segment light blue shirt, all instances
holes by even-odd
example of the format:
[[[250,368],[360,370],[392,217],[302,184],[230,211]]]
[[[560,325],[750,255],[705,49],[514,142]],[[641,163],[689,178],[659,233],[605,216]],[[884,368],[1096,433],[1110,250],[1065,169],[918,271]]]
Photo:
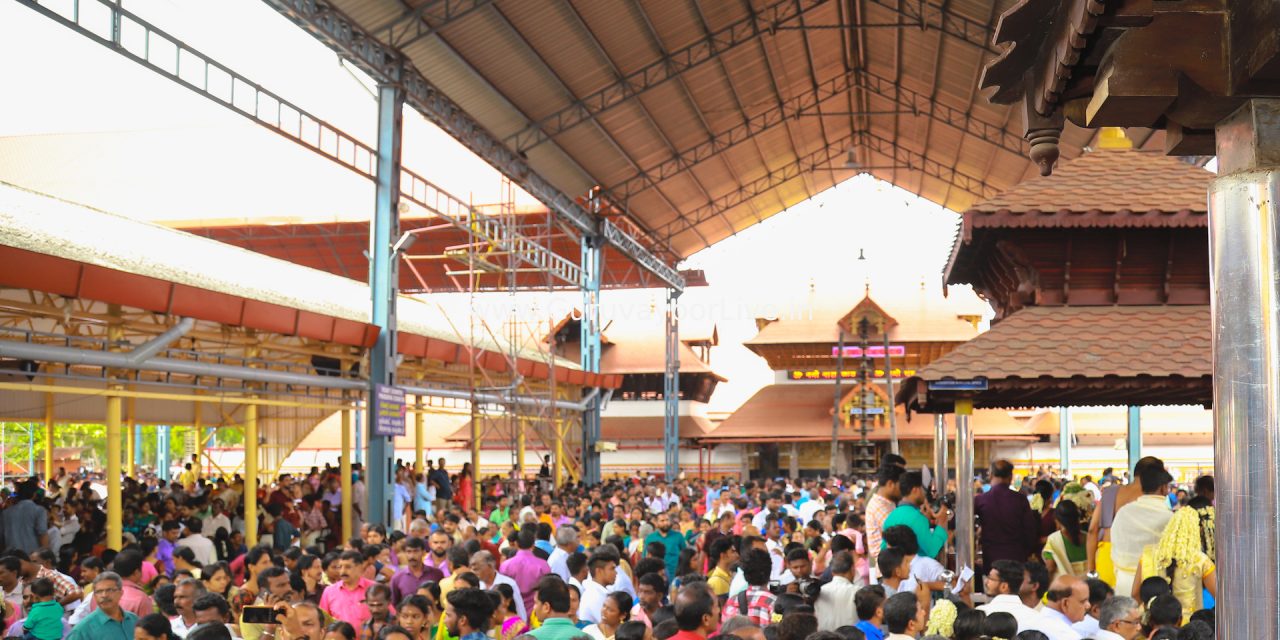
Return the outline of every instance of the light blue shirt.
[[[414,511],[424,511],[430,517],[433,513],[433,502],[435,499],[435,490],[426,483],[416,483],[415,487],[414,506]]]

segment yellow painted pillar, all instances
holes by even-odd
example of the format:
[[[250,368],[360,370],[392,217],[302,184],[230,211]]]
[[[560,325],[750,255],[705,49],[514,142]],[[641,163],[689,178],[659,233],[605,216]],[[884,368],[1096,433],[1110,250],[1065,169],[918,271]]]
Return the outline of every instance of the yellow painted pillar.
[[[352,414],[350,405],[346,405],[342,411],[340,468],[341,496],[340,514],[342,535],[341,543],[345,544],[353,535],[352,522]]]
[[[203,421],[203,403],[200,401],[194,401],[194,406],[193,429],[195,433],[195,452],[196,458],[193,471],[198,479],[203,477],[202,469],[205,463],[205,437]],[[167,473],[168,469],[161,472]]]
[[[45,395],[45,403],[44,426],[45,430],[44,455],[44,476],[46,485],[52,481],[53,477],[54,447],[54,394],[48,391]],[[47,383],[54,384],[51,378]]]
[[[415,472],[425,474],[425,422],[424,405],[420,396],[416,398],[416,405],[417,411],[415,415],[415,462],[416,460]]]
[[[119,551],[123,547],[122,508],[122,476],[123,436],[121,428],[122,422],[122,398],[118,395],[108,395],[106,401],[107,470],[106,476],[107,528],[107,547]],[[120,318],[121,314],[120,305],[108,305],[108,313],[111,318],[107,328],[108,350],[118,351],[120,342],[123,338],[123,329]],[[119,391],[123,389],[120,384],[108,383],[108,391]],[[108,371],[109,377],[114,378],[118,371]]]
[[[257,406],[250,404],[245,407],[244,437],[245,441],[245,485],[244,490],[245,532],[246,544],[250,549],[258,544],[258,501],[257,497],[258,477],[258,439]]]
[[[106,400],[107,473],[106,481],[107,501],[107,547],[119,551],[123,547],[122,510],[121,494],[122,490],[121,474],[122,474],[121,398],[116,395],[109,395]]]
[[[135,410],[136,406],[136,398],[130,396],[126,401],[127,411],[126,415],[127,427],[125,470],[128,476],[134,477],[136,473],[135,464],[137,453],[135,450],[136,438],[136,431],[137,427]]]

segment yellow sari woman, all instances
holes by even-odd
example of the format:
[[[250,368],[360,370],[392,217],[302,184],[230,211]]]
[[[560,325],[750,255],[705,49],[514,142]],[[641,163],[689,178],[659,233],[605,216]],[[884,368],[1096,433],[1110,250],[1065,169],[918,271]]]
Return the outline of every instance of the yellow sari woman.
[[[1137,594],[1142,581],[1148,577],[1158,576],[1170,583],[1174,595],[1182,604],[1185,623],[1191,614],[1203,607],[1203,589],[1216,598],[1216,580],[1214,555],[1214,508],[1210,506],[1199,509],[1184,507],[1176,511],[1158,542],[1143,549],[1133,586],[1133,593]]]

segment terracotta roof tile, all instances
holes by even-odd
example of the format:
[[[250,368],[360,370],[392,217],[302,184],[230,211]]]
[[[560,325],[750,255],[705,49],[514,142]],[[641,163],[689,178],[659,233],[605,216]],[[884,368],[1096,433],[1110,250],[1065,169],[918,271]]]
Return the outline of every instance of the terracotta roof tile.
[[[833,386],[825,384],[777,384],[764,387],[703,439],[707,442],[816,441],[830,441],[832,425]],[[1005,410],[976,410],[973,419],[976,438],[1007,439],[1040,436],[1039,431],[1029,431],[1027,421],[1016,418]],[[910,420],[901,404],[896,407],[899,439],[924,439],[933,437],[933,417],[916,415]],[[889,427],[883,426],[870,431],[868,438],[880,442],[889,438]],[[858,436],[858,429],[842,429],[840,433],[841,440],[855,440]]]
[[[1061,163],[1051,176],[1026,179],[996,196],[973,206],[965,212],[965,227],[1030,227],[1206,226],[1207,188],[1215,174],[1172,157],[1146,151],[1110,149],[1086,153],[1073,160]]]
[[[922,291],[914,288],[904,291],[872,294],[873,301],[897,322],[890,328],[890,339],[896,342],[964,342],[977,335],[978,331],[972,324],[958,316],[981,316],[989,312],[989,308],[974,296],[960,296],[942,297],[934,290]],[[788,311],[787,315],[763,327],[756,336],[744,342],[746,346],[771,344],[836,343],[838,322],[856,306],[861,295],[817,297],[810,303]]]
[[[987,378],[991,380],[1009,378],[1034,379],[1040,378],[1172,376],[1195,378],[1212,375],[1210,307],[1204,306],[1124,306],[1120,307],[1031,307],[1017,311],[980,336],[962,345],[920,370],[917,375],[924,380]]]

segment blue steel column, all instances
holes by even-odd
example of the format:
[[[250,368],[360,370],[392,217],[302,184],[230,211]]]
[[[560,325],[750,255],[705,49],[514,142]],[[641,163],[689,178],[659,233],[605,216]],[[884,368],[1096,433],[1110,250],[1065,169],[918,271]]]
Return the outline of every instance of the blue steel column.
[[[663,439],[664,457],[664,471],[665,477],[669,482],[677,476],[679,465],[679,343],[678,320],[678,300],[680,292],[673,289],[667,289],[667,296],[665,332],[664,415],[664,435]]]
[[[393,384],[396,365],[396,300],[398,290],[392,244],[398,237],[399,180],[401,165],[401,141],[404,94],[398,86],[381,84],[378,91],[378,115],[376,205],[370,233],[370,261],[369,282],[372,299],[371,323],[381,328],[377,341],[370,354],[370,388],[367,406],[368,467],[366,476],[368,503],[366,522],[386,524],[392,490],[392,461],[395,456],[393,439],[375,435],[377,404],[373,396],[372,384]]]
[[[169,478],[170,460],[169,456],[170,442],[170,425],[159,425],[156,427],[157,433],[157,447],[156,470],[158,476],[163,479],[168,480]],[[197,432],[197,438],[201,435]]]
[[[133,431],[134,444],[133,451],[133,463],[135,469],[140,469],[144,463],[143,448],[143,430],[142,425],[134,424]]]
[[[583,273],[583,314],[580,326],[581,367],[585,371],[598,373],[600,368],[601,344],[600,307],[601,267],[603,238],[583,234],[581,241],[581,265]],[[601,480],[601,459],[596,447],[601,431],[601,394],[596,394],[582,415],[583,442],[582,455],[582,481],[588,484],[598,484]],[[595,202],[593,198],[592,203],[594,209]]]
[[[1060,466],[1063,475],[1070,477],[1071,462],[1070,457],[1070,450],[1072,439],[1069,407],[1059,407],[1059,432]]]
[[[1127,466],[1131,476],[1137,461],[1142,457],[1142,442],[1140,426],[1141,424],[1140,414],[1141,408],[1138,406],[1129,406],[1127,413]]]

